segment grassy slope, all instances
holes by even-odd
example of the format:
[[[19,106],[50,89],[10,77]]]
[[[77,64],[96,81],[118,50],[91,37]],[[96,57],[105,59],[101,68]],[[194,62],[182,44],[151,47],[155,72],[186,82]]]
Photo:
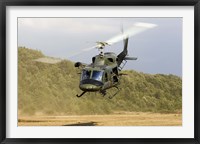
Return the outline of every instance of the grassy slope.
[[[55,65],[39,63],[32,60],[43,57],[42,53],[38,51],[25,48],[19,48],[18,51],[18,107],[20,115],[35,115],[40,114],[44,115],[89,114],[106,114],[118,111],[140,111],[144,112],[148,111],[153,112],[181,112],[182,106],[182,79],[173,75],[168,75],[158,74],[154,75],[141,73],[132,70],[130,71],[123,71],[129,75],[121,77],[121,90],[117,96],[112,99],[104,98],[99,93],[89,93],[79,99],[75,96],[81,92],[78,87],[79,83],[79,76],[72,62],[66,60],[61,63]],[[111,89],[109,93],[115,93]]]

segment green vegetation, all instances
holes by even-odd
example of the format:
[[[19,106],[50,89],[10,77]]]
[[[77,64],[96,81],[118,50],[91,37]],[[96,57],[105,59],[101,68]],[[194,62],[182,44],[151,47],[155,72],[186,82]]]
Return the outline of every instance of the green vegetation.
[[[74,66],[73,62],[66,60],[60,63],[54,65],[50,64],[40,63],[32,60],[45,56],[40,51],[24,48],[18,48],[18,109],[20,115],[64,115],[87,114],[110,114],[114,112],[126,111],[131,112],[159,112],[163,113],[182,112],[182,78],[172,75],[168,75],[158,74],[154,75],[141,73],[131,70],[122,71],[129,75],[121,76],[121,91],[112,99],[108,99],[107,97],[103,97],[98,93],[89,93],[78,99],[75,95],[82,93],[79,89],[79,71]],[[107,94],[115,92],[113,90],[109,90]]]

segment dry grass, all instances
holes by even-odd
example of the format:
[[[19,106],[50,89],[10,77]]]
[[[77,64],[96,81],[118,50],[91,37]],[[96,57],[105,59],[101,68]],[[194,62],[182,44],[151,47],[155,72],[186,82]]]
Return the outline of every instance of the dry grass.
[[[19,116],[18,122],[18,126],[66,126],[70,125],[87,126],[181,126],[182,124],[182,114],[170,114],[150,113],[145,113],[137,112],[139,113],[134,112],[128,113],[122,112],[118,113],[109,115],[87,115],[67,116]]]

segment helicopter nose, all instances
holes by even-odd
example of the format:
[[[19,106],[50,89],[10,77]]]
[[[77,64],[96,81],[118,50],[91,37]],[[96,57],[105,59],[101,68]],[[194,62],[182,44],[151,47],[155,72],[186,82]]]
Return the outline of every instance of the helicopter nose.
[[[101,87],[99,86],[94,85],[90,84],[81,84],[80,87],[81,90],[86,91],[96,91],[100,90]]]

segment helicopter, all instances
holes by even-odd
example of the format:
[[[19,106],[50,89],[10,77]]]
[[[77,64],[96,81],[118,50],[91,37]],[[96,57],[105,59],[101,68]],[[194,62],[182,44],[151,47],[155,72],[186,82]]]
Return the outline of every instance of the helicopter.
[[[104,54],[103,50],[106,45],[108,45],[108,43],[104,42],[97,42],[98,44],[98,48],[100,52],[99,55],[92,57],[92,63],[88,65],[78,62],[75,63],[74,66],[82,69],[80,80],[79,88],[83,91],[80,95],[76,95],[77,97],[81,97],[82,96],[87,92],[100,92],[104,97],[106,94],[106,90],[112,88],[113,88],[117,89],[116,93],[112,96],[109,96],[109,98],[113,98],[119,91],[120,90],[118,86],[120,83],[120,75],[119,71],[121,71],[125,65],[127,61],[125,60],[137,60],[137,58],[135,57],[127,57],[128,49],[127,51],[128,43],[128,37],[124,39],[124,48],[122,52],[120,54],[116,55],[115,53],[111,52],[105,52]]]
[[[76,96],[80,98],[81,97],[86,93],[89,92],[98,92],[104,96],[107,94],[107,90],[113,88],[117,91],[108,98],[112,99],[120,90],[119,86],[120,84],[120,77],[123,75],[127,75],[122,73],[121,74],[122,68],[123,69],[127,62],[127,60],[137,60],[137,57],[129,57],[128,54],[128,42],[130,37],[149,29],[156,27],[157,25],[149,23],[135,23],[132,27],[125,31],[121,28],[122,33],[117,35],[106,41],[97,41],[95,46],[85,49],[82,50],[82,52],[91,50],[95,48],[99,50],[99,54],[95,56],[92,57],[92,62],[91,64],[87,64],[80,62],[75,62],[74,66],[80,70],[80,80],[79,87],[82,92],[79,96],[78,93]],[[123,41],[123,50],[118,54],[113,53],[115,52],[104,52],[104,49],[109,46],[114,45],[112,44],[116,43],[120,41]],[[61,61],[60,59],[38,58],[40,59],[34,60],[36,61],[50,63],[57,63]]]
[[[92,63],[88,65],[80,62],[75,62],[74,66],[82,69],[80,80],[79,88],[83,91],[80,95],[76,95],[77,97],[81,97],[82,96],[87,92],[100,92],[104,97],[106,94],[106,90],[113,88],[115,88],[116,92],[111,96],[109,96],[110,100],[112,98],[119,92],[120,76],[125,75],[125,74],[119,72],[124,68],[124,67],[127,62],[127,60],[137,60],[137,57],[129,57],[128,54],[128,43],[129,37],[134,35],[147,29],[155,27],[157,25],[146,23],[136,23],[132,28],[125,32],[123,32],[123,28],[121,29],[122,33],[121,35],[116,36],[105,42],[102,42],[98,41],[94,47],[87,49],[88,50],[95,48],[97,48],[100,52],[99,54],[93,57],[92,58]],[[111,45],[116,42],[121,41],[119,40],[123,40],[124,44],[123,51],[117,55],[113,52],[104,52],[104,48]]]

